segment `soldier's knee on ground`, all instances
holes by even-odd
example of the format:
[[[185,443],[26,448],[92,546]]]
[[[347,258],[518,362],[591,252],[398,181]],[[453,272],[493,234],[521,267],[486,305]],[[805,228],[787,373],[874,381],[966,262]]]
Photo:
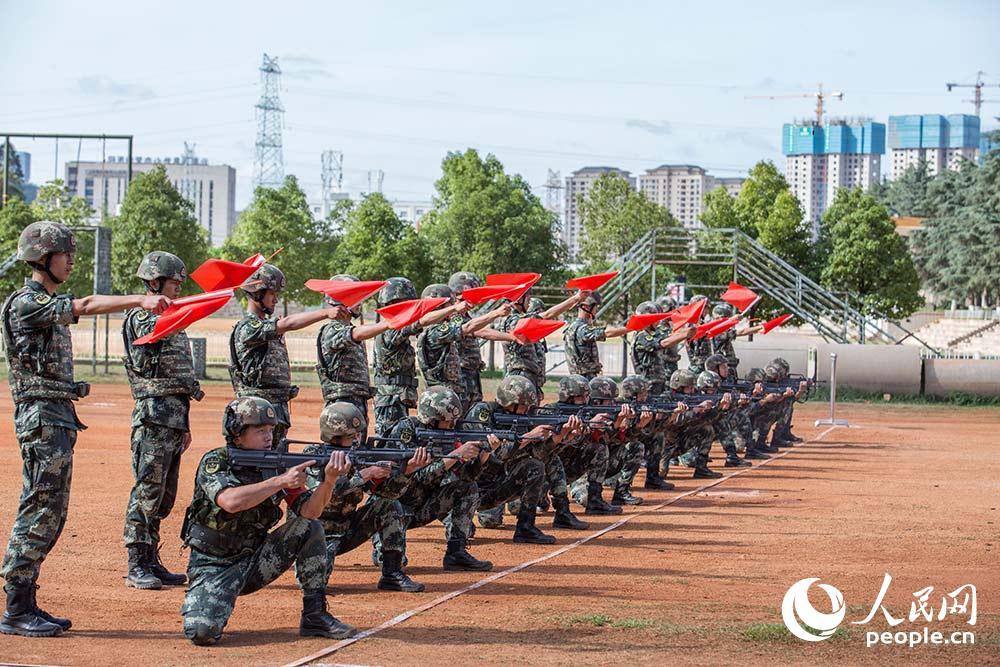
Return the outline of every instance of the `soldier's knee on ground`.
[[[222,634],[222,626],[205,620],[200,619],[192,621],[185,621],[184,626],[184,633],[185,637],[195,644],[201,646],[208,646],[217,643]]]

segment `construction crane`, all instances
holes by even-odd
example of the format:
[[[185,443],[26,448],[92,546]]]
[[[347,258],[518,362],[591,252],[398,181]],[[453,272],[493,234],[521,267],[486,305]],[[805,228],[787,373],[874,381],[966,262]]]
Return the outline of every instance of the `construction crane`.
[[[982,99],[982,89],[985,87],[995,87],[1000,88],[1000,84],[987,84],[983,81],[983,77],[986,73],[982,71],[977,71],[976,83],[966,84],[952,82],[946,83],[947,90],[950,92],[955,88],[974,88],[974,95],[972,100],[963,100],[963,102],[969,102],[975,105],[975,116],[981,117],[981,107],[983,103],[992,103],[998,100],[986,100]]]
[[[815,111],[817,125],[822,125],[824,113],[824,103],[827,98],[830,98],[842,101],[844,98],[844,93],[840,91],[824,93],[822,83],[819,83],[816,92],[781,95],[747,96],[744,99],[768,99],[773,100],[777,99],[800,98],[816,98],[816,104]]]

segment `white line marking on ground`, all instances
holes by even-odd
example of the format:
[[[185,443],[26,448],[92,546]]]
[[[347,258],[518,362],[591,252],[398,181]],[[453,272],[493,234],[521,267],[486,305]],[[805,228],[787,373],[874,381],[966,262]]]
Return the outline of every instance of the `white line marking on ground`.
[[[452,591],[419,606],[404,612],[372,628],[365,630],[350,638],[342,640],[317,652],[286,664],[284,667],[299,667],[329,655],[406,621],[416,615],[440,605],[452,599],[535,565],[549,560],[598,538],[620,527],[635,518],[656,511],[673,504],[684,498],[691,496],[716,486],[739,475],[753,471],[787,455],[793,450],[787,449],[751,467],[741,468],[723,477],[694,489],[684,492],[657,505],[629,514],[612,524],[600,530],[542,556],[490,575],[463,588]],[[801,444],[804,445],[817,442],[838,427],[831,426],[813,438]]]

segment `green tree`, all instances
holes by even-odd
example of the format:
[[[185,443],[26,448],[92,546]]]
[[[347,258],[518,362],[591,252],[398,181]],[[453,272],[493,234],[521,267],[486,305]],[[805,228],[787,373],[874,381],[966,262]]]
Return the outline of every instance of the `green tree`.
[[[420,234],[425,238],[433,269],[432,279],[444,282],[454,271],[465,270],[480,275],[503,272],[539,272],[547,283],[558,282],[564,275],[565,252],[557,238],[557,221],[553,213],[545,209],[521,175],[508,175],[499,160],[490,153],[483,159],[474,148],[462,152],[449,152],[442,164],[443,175],[436,183],[435,207],[421,221]]]
[[[735,200],[724,187],[720,186],[704,195],[703,208],[699,218],[705,227],[714,228],[731,228],[742,229],[742,224],[735,208]]]
[[[37,220],[29,205],[25,204],[20,198],[16,197],[9,200],[6,206],[0,209],[0,265],[4,264],[10,257],[16,253],[18,241],[21,231],[30,224]],[[24,262],[16,261],[0,278],[0,299],[6,299],[7,295],[21,286],[24,279],[30,275],[30,269]]]
[[[109,219],[112,235],[112,275],[114,288],[120,292],[135,292],[141,284],[134,275],[142,259],[149,252],[156,250],[171,252],[182,259],[190,272],[202,263],[208,256],[208,245],[206,232],[199,224],[193,213],[193,206],[177,190],[168,179],[162,164],[151,171],[137,175],[130,185],[122,203],[119,215]],[[198,286],[190,282],[185,285],[187,291],[199,291]]]
[[[242,213],[231,235],[222,248],[222,257],[234,261],[242,261],[257,252],[267,255],[280,248],[284,248],[273,262],[285,273],[287,286],[284,296],[285,313],[289,300],[308,305],[316,305],[321,301],[321,295],[306,288],[303,283],[310,278],[325,277],[340,271],[332,270],[332,258],[336,248],[336,239],[329,235],[330,226],[314,222],[306,197],[294,176],[287,176],[281,188],[257,187],[249,207]]]
[[[335,253],[335,261],[341,272],[357,275],[364,280],[382,279],[398,275],[406,276],[420,289],[430,281],[431,265],[423,240],[406,221],[400,219],[382,193],[373,193],[363,198],[359,205],[347,214],[343,227],[343,238]]]
[[[906,317],[924,304],[919,294],[920,281],[904,240],[896,233],[894,224],[886,208],[872,197],[859,189],[839,189],[834,201],[822,219],[830,242],[830,254],[822,275],[822,283],[832,290],[847,292],[861,301],[861,309],[877,309],[894,318]]]
[[[755,239],[758,235],[761,225],[765,223],[779,195],[790,190],[786,180],[771,161],[760,161],[751,169],[747,178],[734,202],[734,207],[741,230]]]
[[[76,229],[77,250],[74,256],[74,268],[71,277],[61,288],[77,297],[93,294],[95,235],[80,229],[90,227],[95,212],[84,198],[72,195],[60,178],[46,183],[40,187],[36,198],[31,204],[31,210],[35,220],[48,220],[62,223]]]
[[[0,147],[6,151],[7,165],[7,171],[3,170],[3,153],[0,151],[0,178],[6,178],[6,194],[8,201],[17,198],[24,199],[23,191],[24,179],[23,171],[19,156],[17,155],[16,148],[7,140]]]
[[[805,221],[799,202],[788,189],[778,194],[767,216],[758,223],[758,241],[765,247],[786,261],[808,274],[813,274],[813,247],[811,241],[811,226]]]
[[[900,177],[892,181],[885,190],[884,198],[879,198],[889,209],[893,213],[900,216],[928,217],[933,211],[932,198],[929,191],[933,178],[929,173],[927,162],[921,160],[915,165],[908,167]]]

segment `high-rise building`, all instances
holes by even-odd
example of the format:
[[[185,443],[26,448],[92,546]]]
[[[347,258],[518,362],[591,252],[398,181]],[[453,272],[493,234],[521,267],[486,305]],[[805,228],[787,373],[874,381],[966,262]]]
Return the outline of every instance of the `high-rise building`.
[[[822,126],[812,121],[784,124],[782,134],[782,149],[786,159],[786,178],[793,193],[799,201],[808,220],[814,223],[814,232],[818,233],[818,222],[831,203],[838,189],[860,187],[866,189],[879,181],[881,168],[881,156],[885,151],[886,124],[869,121],[834,120]]]
[[[167,177],[178,191],[192,203],[195,217],[208,234],[209,243],[213,246],[222,245],[229,236],[236,221],[235,196],[236,169],[228,165],[210,165],[207,159],[185,158],[154,158],[133,156],[132,173],[149,172],[160,165],[165,166]],[[66,163],[66,184],[70,194],[83,197],[97,212],[97,218],[101,219],[103,211],[108,215],[116,215],[125,196],[128,163],[125,156],[111,156],[105,161],[72,161]]]
[[[581,168],[565,178],[565,217],[562,236],[562,241],[568,250],[571,259],[576,258],[579,253],[583,236],[583,226],[579,216],[577,204],[578,199],[585,196],[594,182],[602,175],[608,173],[613,173],[621,175],[628,181],[631,188],[635,189],[635,179],[631,177],[630,172],[613,167],[603,166],[595,166]]]
[[[709,175],[704,168],[694,165],[675,165],[665,164],[650,170],[639,176],[639,190],[650,200],[668,209],[672,216],[688,228],[701,228],[700,216],[703,208],[704,195],[718,187],[724,187],[731,196],[737,195],[745,179],[741,178],[719,178]]]
[[[936,175],[947,169],[955,170],[966,160],[975,162],[978,158],[980,149],[980,120],[976,115],[956,114],[945,116],[937,114],[889,116],[888,138],[891,160],[891,177],[896,180],[910,167],[925,161],[929,175]]]
[[[746,179],[742,177],[714,177],[708,176],[708,186],[703,190],[707,193],[719,187],[723,187],[731,197],[737,197]]]

